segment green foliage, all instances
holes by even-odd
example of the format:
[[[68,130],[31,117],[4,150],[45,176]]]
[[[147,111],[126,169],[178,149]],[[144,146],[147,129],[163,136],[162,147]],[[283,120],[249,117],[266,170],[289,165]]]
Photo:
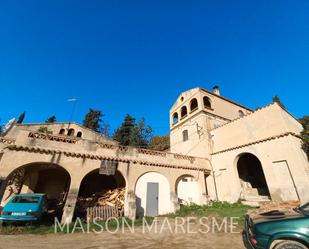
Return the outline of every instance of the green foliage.
[[[83,126],[84,126],[92,130],[97,132],[99,130],[100,126],[100,122],[102,122],[102,119],[101,119],[103,115],[101,111],[92,109],[90,108],[88,112],[85,116],[83,122]]]
[[[124,121],[121,126],[117,129],[116,129],[114,133],[113,138],[117,141],[122,145],[127,146],[147,147],[149,146],[153,131],[151,127],[146,125],[144,119],[142,118],[137,124],[134,118],[128,114],[125,117]]]
[[[56,116],[54,115],[50,117],[44,122],[47,123],[55,123],[56,121]]]
[[[138,122],[137,126],[138,134],[138,146],[143,147],[148,147],[150,143],[151,139],[153,135],[153,129],[149,126],[145,124],[145,119],[143,118]]]
[[[105,135],[105,136],[109,136],[109,126],[107,123],[103,122],[102,117],[105,115],[99,110],[95,110],[90,108],[88,112],[85,116],[83,122],[83,126],[84,126],[94,131],[99,132]]]
[[[284,105],[281,101],[279,97],[277,96],[279,95],[275,95],[273,98],[273,102],[275,103],[275,102],[284,109],[286,109]]]
[[[239,225],[242,226],[244,221],[244,216],[248,211],[251,207],[238,203],[231,204],[226,202],[214,202],[209,206],[204,205],[202,206],[196,205],[186,206],[182,206],[176,213],[172,214],[164,215],[163,217],[175,218],[176,217],[209,217],[224,218],[239,217]],[[7,226],[0,228],[0,234],[43,234],[54,233],[54,224],[43,224],[36,226]],[[117,228],[117,221],[108,221],[108,228],[110,229]],[[122,224],[121,219],[125,219],[127,222],[122,223],[126,226],[132,224],[130,219],[126,218],[120,218],[118,223]],[[143,224],[143,219],[139,218],[134,221],[134,226],[139,226]],[[98,226],[96,224],[90,223],[89,228],[90,231],[93,231],[93,229],[98,230]],[[106,221],[99,221],[98,223],[105,229],[102,230],[106,231]],[[144,217],[149,225],[153,221],[153,217]],[[74,222],[69,225],[69,232],[71,232],[74,226]],[[87,225],[83,220],[82,226],[86,232]],[[82,232],[82,229],[76,229],[75,232]],[[64,229],[63,234],[66,230],[66,229]],[[62,233],[60,230],[59,233]]]
[[[171,218],[180,217],[186,217],[190,216],[197,217],[204,217],[213,216],[221,218],[228,217],[226,218],[235,217],[239,217],[239,220],[240,224],[243,224],[245,215],[251,207],[242,204],[238,202],[237,203],[219,202],[214,202],[210,205],[201,205],[203,206],[197,205],[183,206],[175,213],[167,215],[167,216]]]
[[[32,226],[5,226],[1,228],[0,229],[0,234],[2,235],[31,234],[50,234],[55,232],[55,229],[54,224],[40,224],[42,225]],[[103,231],[106,231],[106,221],[97,221],[97,223],[97,224],[96,224],[92,223],[89,224],[89,231],[91,232],[95,230],[98,231],[101,228],[96,225],[99,224],[103,227]],[[128,227],[128,223],[130,227],[132,223],[132,220],[123,217],[118,219],[119,225],[125,224],[124,225],[124,227]],[[108,222],[108,226],[109,230],[116,229],[118,225],[116,220],[112,220]],[[134,220],[134,226],[140,226],[143,224],[143,220],[144,219],[140,218]],[[153,221],[154,217],[145,217],[146,222],[149,224]],[[83,220],[81,224],[85,231],[87,231],[87,223]],[[69,226],[69,232],[73,232],[72,231],[74,227],[74,220]],[[83,231],[81,229],[76,229],[74,232],[78,233]],[[62,232],[60,230],[57,232],[61,233],[66,233],[67,229],[63,229],[65,230]],[[77,227],[81,227],[79,223],[77,223]],[[122,219],[126,219],[126,222],[123,222]]]
[[[41,133],[52,134],[53,132],[46,127],[41,126],[37,131]]]
[[[163,151],[168,150],[170,147],[170,138],[167,134],[166,136],[155,136],[151,138],[150,144],[149,148],[154,150]]]
[[[299,120],[303,127],[303,131],[301,132],[302,142],[302,148],[306,154],[309,161],[309,116],[305,116]]]
[[[17,121],[18,124],[21,124],[23,121],[25,117],[26,113],[25,110],[19,117]]]

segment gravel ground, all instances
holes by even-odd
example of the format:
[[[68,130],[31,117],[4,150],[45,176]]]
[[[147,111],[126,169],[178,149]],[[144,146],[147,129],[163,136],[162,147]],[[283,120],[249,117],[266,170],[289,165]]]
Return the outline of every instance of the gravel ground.
[[[0,235],[0,249],[21,249],[19,248],[28,249],[56,249],[111,249],[125,249],[129,248],[140,249],[140,248],[155,249],[159,248],[162,249],[196,249],[200,248],[209,249],[244,249],[240,230],[235,233],[227,232],[203,233],[195,229],[198,225],[194,225],[192,230],[196,233],[180,232],[176,233],[167,228],[160,233],[144,231],[141,227],[136,227],[134,233],[133,233],[126,228],[125,230],[114,233],[103,232],[98,234],[94,233],[84,233],[64,234],[28,235]]]

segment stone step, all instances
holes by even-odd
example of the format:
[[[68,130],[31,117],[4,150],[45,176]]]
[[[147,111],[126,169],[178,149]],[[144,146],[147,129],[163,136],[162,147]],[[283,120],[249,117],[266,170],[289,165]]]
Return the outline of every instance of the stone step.
[[[244,196],[243,199],[247,201],[270,201],[270,197],[268,196]]]
[[[271,200],[269,196],[246,196],[245,200],[241,201],[242,204],[254,207],[259,207],[264,204],[270,202],[271,202]]]

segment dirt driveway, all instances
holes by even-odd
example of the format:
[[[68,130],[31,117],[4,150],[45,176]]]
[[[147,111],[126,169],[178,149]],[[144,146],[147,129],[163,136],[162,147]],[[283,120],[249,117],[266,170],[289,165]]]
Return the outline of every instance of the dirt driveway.
[[[57,234],[37,235],[0,235],[0,249],[21,249],[19,248],[27,249],[75,249],[124,249],[131,248],[138,249],[142,248],[153,249],[226,249],[244,249],[241,233],[226,233],[222,232],[210,233],[203,233],[199,232],[193,233],[174,233],[169,231],[165,231],[161,233],[145,232],[139,227],[132,233],[127,229],[114,233],[103,232],[98,234],[92,233]]]

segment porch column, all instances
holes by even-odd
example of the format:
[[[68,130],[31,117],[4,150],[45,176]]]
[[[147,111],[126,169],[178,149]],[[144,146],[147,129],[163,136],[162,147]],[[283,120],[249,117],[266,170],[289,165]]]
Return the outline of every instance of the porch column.
[[[170,175],[168,181],[169,179],[170,189],[170,212],[174,213],[175,212],[180,209],[180,205],[178,200],[178,196],[176,192],[177,186],[177,180],[178,178],[173,175]]]
[[[71,185],[67,196],[66,201],[64,206],[63,211],[61,222],[61,224],[68,224],[72,222],[73,217],[77,199],[79,191],[79,183],[77,184]]]
[[[134,191],[130,190],[132,191],[128,191],[128,193],[126,195],[124,207],[124,215],[130,219],[133,220],[136,218],[136,197]]]
[[[205,172],[199,172],[198,175],[198,182],[197,180],[200,190],[200,195],[201,193],[200,199],[200,203],[197,204],[201,205],[208,205],[209,203],[209,197],[207,192],[207,188],[206,177]]]
[[[6,187],[6,182],[5,178],[1,177],[0,178],[0,203],[2,202],[2,198],[3,198]]]
[[[177,194],[174,192],[170,192],[170,198],[171,208],[171,212],[173,213],[180,209],[180,205],[179,203]]]

